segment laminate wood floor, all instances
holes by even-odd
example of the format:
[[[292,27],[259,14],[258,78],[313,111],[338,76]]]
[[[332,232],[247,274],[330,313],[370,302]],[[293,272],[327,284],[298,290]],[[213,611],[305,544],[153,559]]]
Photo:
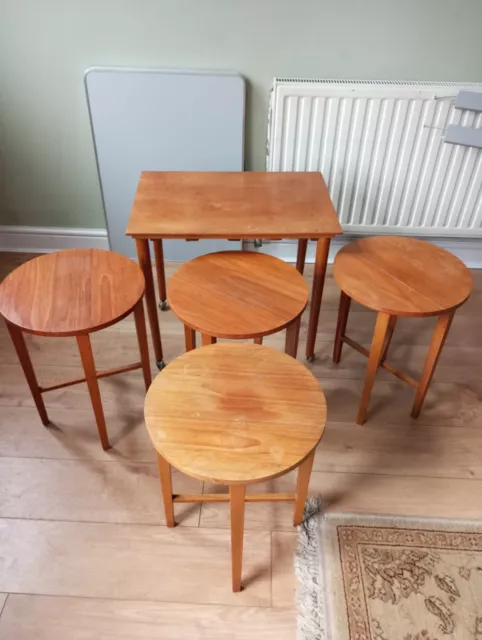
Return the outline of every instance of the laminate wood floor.
[[[295,638],[293,555],[297,537],[291,526],[291,505],[254,502],[246,506],[244,589],[239,595],[230,591],[229,515],[228,504],[176,505],[176,516],[181,526],[170,531],[165,527],[155,457],[143,423],[143,381],[139,371],[100,381],[112,451],[104,452],[100,446],[87,390],[84,385],[58,390],[44,396],[53,425],[43,428],[5,328],[0,325],[0,640],[72,640],[235,639],[268,638],[286,640]],[[457,314],[419,420],[409,418],[414,392],[382,370],[377,376],[366,426],[359,427],[354,422],[367,360],[345,346],[340,366],[334,366],[331,359],[339,293],[330,273],[327,278],[316,347],[317,360],[310,367],[320,381],[328,400],[328,425],[316,456],[310,492],[321,496],[328,510],[481,519],[482,513],[482,273],[474,271],[475,289],[473,296]],[[54,339],[26,336],[40,382],[46,384],[81,374],[75,339]],[[435,321],[429,319],[399,320],[389,358],[416,375],[421,369]],[[134,321],[130,318],[92,336],[97,367],[108,368],[138,359]],[[169,311],[159,314],[166,362],[183,352],[183,328]],[[347,330],[354,339],[370,344],[375,315],[354,303]],[[174,491],[186,493],[226,490],[174,473]],[[0,255],[0,278],[33,255],[4,253]],[[256,491],[293,491],[294,473],[252,489]],[[283,349],[283,333],[266,339],[265,344]],[[303,358],[307,315],[303,319],[299,353]],[[168,275],[176,267],[168,264]]]

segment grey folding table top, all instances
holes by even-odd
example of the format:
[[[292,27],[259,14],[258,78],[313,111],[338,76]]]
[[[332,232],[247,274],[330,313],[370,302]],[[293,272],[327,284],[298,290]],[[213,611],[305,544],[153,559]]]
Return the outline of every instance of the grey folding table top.
[[[111,249],[131,257],[136,257],[134,242],[124,235],[140,175],[143,170],[168,171],[242,171],[244,162],[244,134],[245,82],[239,74],[190,71],[93,68],[85,73],[85,83],[109,239]],[[238,248],[237,243],[219,240],[198,242],[165,241],[164,253],[167,260],[184,260],[209,251]]]

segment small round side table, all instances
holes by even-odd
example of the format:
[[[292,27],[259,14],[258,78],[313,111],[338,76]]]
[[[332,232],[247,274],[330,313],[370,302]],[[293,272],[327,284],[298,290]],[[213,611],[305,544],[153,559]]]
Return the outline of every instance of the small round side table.
[[[334,278],[341,290],[340,303],[333,358],[335,364],[340,361],[343,343],[350,345],[369,359],[364,387],[357,417],[357,424],[364,424],[377,369],[381,366],[417,390],[411,414],[414,419],[418,417],[456,310],[466,301],[472,290],[472,277],[468,268],[453,254],[428,242],[411,238],[391,236],[378,236],[358,240],[347,245],[336,256],[333,269]],[[386,362],[387,353],[398,316],[417,317],[437,316],[437,323],[421,377],[418,381]],[[378,313],[373,340],[369,351],[345,334],[351,299]]]
[[[56,252],[40,256],[25,263],[8,275],[0,286],[0,313],[4,318],[42,422],[45,426],[50,423],[42,396],[44,392],[86,382],[88,386],[102,447],[108,450],[109,442],[98,382],[98,378],[142,368],[146,390],[150,387],[151,378],[143,303],[144,279],[141,269],[132,261],[114,252],[95,249],[74,249]],[[46,387],[39,386],[26,345],[23,332],[41,336],[76,336],[85,376]],[[104,371],[96,371],[89,334],[114,324],[126,317],[130,312],[134,313],[141,360],[136,363]]]
[[[186,352],[195,347],[195,331],[202,333],[202,345],[215,343],[217,338],[236,339],[252,339],[260,345],[263,337],[287,328],[285,352],[296,358],[299,335],[301,316],[308,302],[308,287],[302,275],[292,266],[279,259],[255,252],[239,251],[226,251],[203,255],[184,264],[174,274],[168,283],[167,295],[170,308],[185,326]]]
[[[232,576],[233,591],[241,590],[241,577],[245,502],[274,501],[294,501],[294,525],[301,523],[315,451],[323,433],[326,421],[326,401],[319,383],[305,367],[288,355],[264,346],[240,343],[226,343],[208,346],[188,352],[172,362],[155,378],[146,397],[145,420],[150,437],[157,452],[167,527],[174,527],[174,502],[230,502],[231,516]],[[172,495],[171,465],[188,475],[206,482],[229,485],[229,494]],[[296,492],[292,494],[246,494],[246,486],[280,476],[299,467]]]

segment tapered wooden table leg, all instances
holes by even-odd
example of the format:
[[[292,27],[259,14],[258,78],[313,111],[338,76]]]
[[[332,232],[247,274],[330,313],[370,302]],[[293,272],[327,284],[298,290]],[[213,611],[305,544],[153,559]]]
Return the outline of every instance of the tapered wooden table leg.
[[[301,464],[298,469],[297,485],[293,519],[294,526],[298,526],[302,523],[305,504],[307,498],[312,468],[315,454],[315,449]]]
[[[232,574],[232,586],[233,592],[239,592],[241,588],[242,562],[243,552],[244,524],[245,498],[245,485],[230,485],[230,509],[231,531]]]
[[[42,396],[28,351],[22,331],[17,327],[6,321],[7,327],[25,376],[43,425],[47,426],[50,422],[47,413]]]
[[[77,335],[77,341],[88,388],[92,404],[101,442],[103,449],[106,450],[110,448],[100,392],[98,382],[92,350],[90,338],[89,334]]]
[[[157,365],[160,370],[164,365],[161,339],[157,311],[151,260],[148,240],[144,239],[137,239],[136,243],[139,265],[143,272],[145,280],[145,297],[151,333]]]
[[[286,329],[285,348],[285,352],[291,356],[296,359],[298,346],[300,329],[301,321],[301,316],[300,316],[292,322]]]
[[[388,327],[381,359],[380,362],[381,363],[385,362],[391,342],[393,334],[397,321],[397,317],[391,314]]]
[[[143,300],[141,299],[134,308],[134,316],[141,360],[142,368],[146,391],[148,390],[151,383],[151,372],[150,367],[148,346]]]
[[[161,239],[154,239],[153,241],[155,265],[158,285],[160,303],[159,305],[162,311],[168,309],[166,291],[166,287],[165,270],[163,250],[163,243]]]
[[[254,338],[254,344],[262,345],[263,341],[263,336],[259,336]]]
[[[160,476],[161,490],[162,492],[164,508],[165,512],[166,526],[170,528],[175,527],[173,500],[172,477],[171,466],[159,453],[157,457]]]
[[[296,502],[295,523],[302,519],[314,454],[326,425],[326,400],[318,382],[306,366],[278,350],[248,343],[223,343],[182,354],[154,379],[146,397],[144,412],[145,421],[151,440],[157,450],[167,522],[173,524],[172,503],[201,503],[230,502],[231,555],[232,563],[232,589],[236,592],[241,590],[245,502]],[[183,473],[208,483],[229,486],[229,495],[207,492],[200,494],[178,494],[173,496],[169,464]],[[274,479],[299,467],[297,492],[281,493],[245,492],[248,486]],[[282,416],[273,431],[273,417]]]
[[[304,272],[306,255],[308,240],[306,239],[299,239],[298,242],[296,268],[302,275]]]
[[[309,322],[307,337],[306,352],[306,356],[309,361],[312,361],[314,357],[314,351],[322,297],[330,245],[330,238],[322,238],[317,241],[316,256],[314,271]]]
[[[202,337],[202,345],[205,346],[212,344],[214,344],[217,342],[217,338],[213,336],[210,336],[206,334],[202,334],[201,339]]]
[[[454,316],[455,311],[450,311],[443,314],[438,317],[431,343],[417,391],[411,414],[414,419],[418,417],[430,383],[431,381],[440,356]]]
[[[371,345],[364,386],[358,412],[357,420],[357,424],[362,425],[364,424],[371,393],[373,386],[376,373],[383,355],[385,343],[390,320],[390,315],[380,312],[377,317],[373,340]]]
[[[473,288],[473,281],[470,271],[461,260],[447,251],[428,242],[412,238],[382,235],[360,239],[350,243],[338,252],[333,267],[333,276],[340,289],[364,306],[378,312],[376,327],[370,353],[354,340],[345,335],[344,341],[369,359],[364,388],[357,419],[358,424],[363,424],[377,368],[381,366],[417,390],[411,414],[413,418],[418,417],[450,327],[454,313],[469,297]],[[421,377],[419,381],[386,361],[398,317],[413,318],[431,316],[438,318]],[[341,331],[337,330],[337,341],[334,358],[342,347],[338,344]]]
[[[333,356],[333,360],[337,365],[340,361],[343,344],[343,339],[345,335],[347,322],[351,303],[351,298],[342,291],[340,297],[338,317],[335,338]]]
[[[185,348],[186,352],[190,351],[196,348],[196,334],[194,329],[192,329],[186,325],[184,325],[185,341]]]

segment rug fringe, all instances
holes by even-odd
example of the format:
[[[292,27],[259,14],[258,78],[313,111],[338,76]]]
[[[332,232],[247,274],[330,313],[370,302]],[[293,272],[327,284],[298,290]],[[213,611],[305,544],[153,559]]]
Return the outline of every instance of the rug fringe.
[[[331,618],[327,601],[331,598],[327,583],[324,553],[325,537],[328,530],[333,527],[337,527],[349,520],[351,525],[362,526],[375,526],[432,530],[433,527],[440,526],[446,531],[468,533],[472,532],[480,533],[482,522],[478,520],[457,520],[445,518],[438,518],[351,513],[330,512],[322,513],[322,500],[318,497],[306,501],[303,523],[298,527],[298,549],[295,558],[295,572],[298,579],[297,600],[297,640],[330,640],[339,621]]]
[[[295,572],[298,579],[297,600],[298,615],[297,620],[297,640],[327,640],[326,630],[325,591],[320,560],[321,556],[319,546],[319,524],[321,517],[322,501],[318,498],[312,498],[307,501],[302,524],[298,528],[298,547],[295,559]]]

